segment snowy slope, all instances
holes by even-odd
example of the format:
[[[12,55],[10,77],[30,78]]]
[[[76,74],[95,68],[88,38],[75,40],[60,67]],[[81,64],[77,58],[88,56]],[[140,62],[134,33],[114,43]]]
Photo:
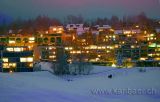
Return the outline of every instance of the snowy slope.
[[[149,89],[151,88],[157,91],[160,90],[160,70],[159,68],[155,68],[153,69],[147,68],[147,72],[143,73],[140,73],[137,68],[131,69],[115,69],[103,67],[100,67],[96,66],[91,75],[69,76],[64,76],[58,77],[46,71],[41,72],[19,73],[11,73],[13,74],[5,73],[0,73],[0,102],[160,102],[160,93],[157,93],[153,95],[144,94],[140,95],[112,94],[114,93],[110,94],[99,93],[98,94],[96,90],[102,90],[102,91],[106,90],[117,89],[117,88],[122,89],[127,89],[125,88],[134,89]],[[111,80],[107,77],[109,74],[113,74],[113,78]],[[70,79],[74,81],[68,81],[65,79]]]

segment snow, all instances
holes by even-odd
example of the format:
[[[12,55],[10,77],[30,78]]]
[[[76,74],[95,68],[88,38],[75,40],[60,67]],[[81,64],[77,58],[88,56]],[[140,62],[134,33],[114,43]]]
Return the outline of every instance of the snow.
[[[95,67],[93,71],[92,70],[91,75],[80,75],[74,76],[68,75],[60,76],[56,76],[46,71],[38,72],[33,72],[11,73],[0,73],[0,102],[160,102],[160,93],[157,93],[152,95],[148,94],[137,95],[115,94],[111,93],[113,94],[96,93],[96,90],[100,90],[105,91],[103,90],[120,89],[151,89],[151,88],[157,92],[160,90],[160,68],[146,68],[146,72],[139,72],[139,68],[125,69],[119,69],[107,67],[99,66],[93,66]],[[112,74],[114,78],[110,79],[106,76]],[[66,80],[71,78],[71,81]]]

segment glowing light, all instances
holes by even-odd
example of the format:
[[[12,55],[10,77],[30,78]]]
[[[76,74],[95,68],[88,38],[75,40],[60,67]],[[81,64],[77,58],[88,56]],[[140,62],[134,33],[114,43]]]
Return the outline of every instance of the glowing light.
[[[6,50],[10,52],[14,51],[13,48],[6,48]]]
[[[96,45],[92,45],[91,44],[90,49],[97,49],[97,46]]]
[[[49,58],[56,58],[56,56],[49,56]]]
[[[112,67],[116,67],[116,63],[115,65],[113,62]]]
[[[27,61],[26,58],[20,58],[20,62],[26,62]]]
[[[130,31],[124,31],[124,34],[130,34],[132,32]]]
[[[34,37],[30,37],[29,40],[34,41],[36,39]]]
[[[135,48],[136,47],[132,45],[131,48]]]
[[[144,61],[148,58],[140,58],[140,60]]]
[[[147,31],[144,31],[144,34],[147,34]]]
[[[27,62],[33,62],[33,58],[32,57],[28,57],[30,58],[27,58]]]
[[[3,58],[3,60],[2,58],[3,62],[8,62],[8,58]]]
[[[53,28],[53,31],[57,31],[57,28]]]
[[[16,67],[16,63],[9,63],[9,67],[11,68],[15,68]]]
[[[75,36],[73,36],[73,40],[75,40]]]
[[[15,53],[16,52],[20,52],[23,51],[23,48],[14,48]]]
[[[110,31],[114,32],[114,29],[110,29]]]
[[[11,71],[10,69],[9,73],[13,73],[12,69]]]
[[[29,58],[20,58],[20,62],[33,62],[33,58],[31,57],[27,57]]]
[[[29,67],[33,67],[33,63],[31,63],[30,62]]]
[[[9,40],[9,44],[15,44],[15,41],[11,40]]]

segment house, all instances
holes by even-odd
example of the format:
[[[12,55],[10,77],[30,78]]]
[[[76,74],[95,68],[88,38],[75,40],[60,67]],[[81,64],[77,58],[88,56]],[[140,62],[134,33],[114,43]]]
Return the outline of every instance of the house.
[[[64,32],[64,30],[63,26],[50,26],[49,29],[48,33],[50,34],[59,33],[60,33],[60,34]]]
[[[85,32],[84,27],[84,25],[82,24],[67,24],[66,28],[68,32],[69,31],[76,31],[77,35],[80,35],[84,33]]]
[[[137,34],[141,33],[141,30],[139,29],[117,29],[119,30],[114,30],[114,34]]]
[[[123,34],[123,30],[114,30],[114,34]]]
[[[96,25],[97,29],[100,31],[104,31],[112,28],[111,27],[110,25],[105,25],[99,26],[101,25]]]

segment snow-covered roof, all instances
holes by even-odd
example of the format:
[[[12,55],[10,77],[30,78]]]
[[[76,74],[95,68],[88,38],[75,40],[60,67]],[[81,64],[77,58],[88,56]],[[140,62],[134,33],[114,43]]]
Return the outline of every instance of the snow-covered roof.
[[[110,29],[112,27],[109,25],[105,25],[99,26],[101,25],[97,25],[93,27],[96,27],[98,29]]]
[[[67,24],[66,28],[69,29],[70,28],[74,28],[72,29],[76,28],[75,29],[79,28],[83,28],[83,24]]]

